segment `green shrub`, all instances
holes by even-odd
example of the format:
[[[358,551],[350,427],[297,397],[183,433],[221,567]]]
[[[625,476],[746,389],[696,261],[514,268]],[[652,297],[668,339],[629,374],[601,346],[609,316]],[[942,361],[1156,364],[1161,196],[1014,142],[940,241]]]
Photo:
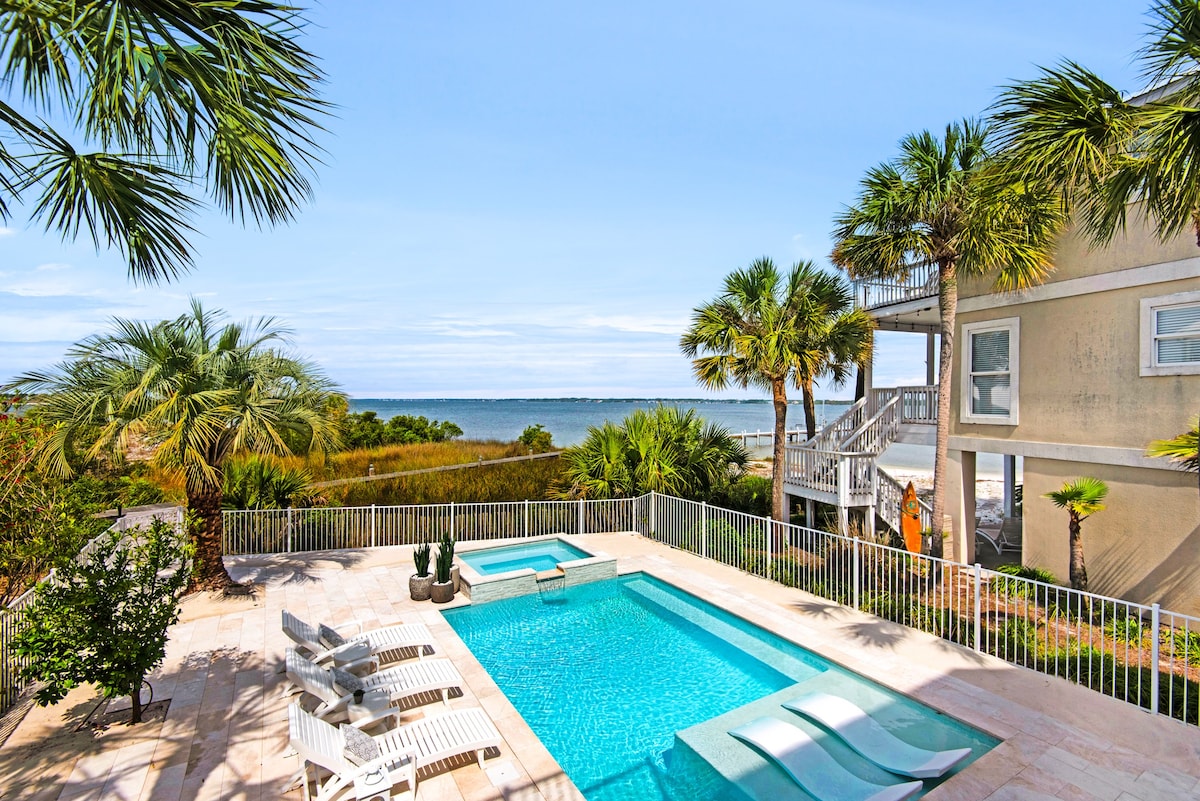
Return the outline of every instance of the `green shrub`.
[[[1161,635],[1162,642],[1168,646],[1172,655],[1177,659],[1183,660],[1188,665],[1200,665],[1200,632],[1187,632],[1171,630],[1164,630]]]
[[[552,435],[540,424],[526,427],[518,439],[520,443],[528,448],[530,453],[544,453],[553,450]]]
[[[990,581],[990,586],[992,590],[1003,596],[1018,598],[1027,598],[1034,594],[1039,588],[1028,581],[1018,580],[1023,579],[1054,585],[1058,585],[1058,580],[1051,572],[1041,568],[1011,564],[1005,564],[996,568],[996,572],[1005,575],[999,576],[993,576]],[[1007,578],[1009,575],[1017,580]]]
[[[35,695],[37,703],[44,706],[60,701],[71,689],[85,683],[95,683],[107,697],[131,696],[132,703],[131,724],[141,720],[141,688],[147,675],[161,663],[165,655],[168,628],[179,618],[178,601],[188,582],[192,549],[172,527],[157,520],[148,530],[112,532],[98,538],[89,554],[65,562],[56,573],[55,581],[38,584],[33,600],[24,612],[27,625],[13,640],[13,651],[27,662],[20,675],[26,680],[44,682]]]

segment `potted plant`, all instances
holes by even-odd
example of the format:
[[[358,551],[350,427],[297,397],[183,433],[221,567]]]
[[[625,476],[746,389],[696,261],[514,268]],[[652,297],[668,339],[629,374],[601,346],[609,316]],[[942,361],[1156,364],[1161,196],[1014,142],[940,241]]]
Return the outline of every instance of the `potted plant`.
[[[444,534],[438,548],[448,550],[451,555],[450,579],[455,593],[459,592],[460,588],[460,571],[459,567],[454,561],[453,557],[455,550],[455,542],[453,538],[449,533]]]
[[[435,579],[431,587],[431,595],[434,603],[445,603],[451,601],[454,595],[454,589],[451,579],[451,571],[454,555],[453,542],[444,539],[439,545],[436,561]]]
[[[416,572],[409,578],[410,598],[415,601],[428,600],[431,596],[431,588],[434,578],[429,569],[431,547],[429,543],[424,543],[414,548],[413,557]]]

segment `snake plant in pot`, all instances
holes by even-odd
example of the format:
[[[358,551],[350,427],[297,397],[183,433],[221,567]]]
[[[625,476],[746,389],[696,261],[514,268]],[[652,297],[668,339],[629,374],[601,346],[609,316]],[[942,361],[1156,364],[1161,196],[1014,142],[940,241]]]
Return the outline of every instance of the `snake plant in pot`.
[[[446,537],[439,544],[436,562],[435,579],[431,587],[432,599],[434,603],[446,603],[453,599],[454,587],[451,580],[451,570],[454,559],[454,545],[453,540]]]
[[[429,543],[424,543],[414,548],[413,557],[416,572],[409,578],[410,595],[411,599],[417,601],[431,599],[431,588],[434,578],[429,569],[431,547]]]

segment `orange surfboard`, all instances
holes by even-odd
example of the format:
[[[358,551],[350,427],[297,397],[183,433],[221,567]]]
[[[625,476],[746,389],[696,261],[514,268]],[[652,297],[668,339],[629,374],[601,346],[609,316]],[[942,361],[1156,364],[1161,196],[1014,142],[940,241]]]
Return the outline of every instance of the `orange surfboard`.
[[[920,553],[922,546],[919,506],[916,490],[911,480],[904,491],[901,502],[901,531],[905,544],[906,549],[914,553]]]

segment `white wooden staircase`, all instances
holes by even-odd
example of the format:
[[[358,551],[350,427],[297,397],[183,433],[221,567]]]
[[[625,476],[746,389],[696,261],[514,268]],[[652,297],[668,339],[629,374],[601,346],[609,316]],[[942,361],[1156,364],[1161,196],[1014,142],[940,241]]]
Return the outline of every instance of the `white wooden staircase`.
[[[878,456],[893,442],[915,442],[932,443],[937,417],[937,386],[876,388],[806,442],[785,447],[785,490],[787,494],[832,505],[838,508],[840,525],[846,530],[850,508],[863,509],[869,530],[873,533],[876,516],[898,532],[903,487],[878,466]],[[931,508],[921,501],[921,524],[923,529],[931,527]]]

